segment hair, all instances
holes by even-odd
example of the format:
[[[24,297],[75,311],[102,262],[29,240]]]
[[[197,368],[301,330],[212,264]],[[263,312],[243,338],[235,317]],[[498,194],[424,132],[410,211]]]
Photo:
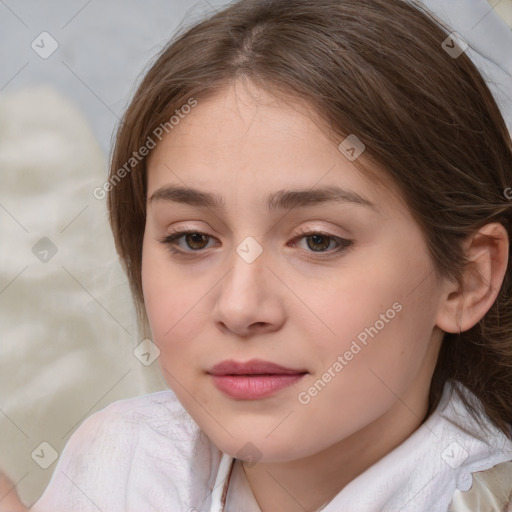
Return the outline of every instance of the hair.
[[[138,87],[118,129],[111,164],[108,198],[110,221],[118,254],[126,270],[141,322],[146,322],[141,277],[142,247],[146,213],[146,157],[133,164],[130,159],[175,112],[194,97],[198,101],[243,78],[277,95],[303,100],[338,139],[354,133],[367,147],[358,161],[362,170],[369,172],[361,162],[377,162],[389,183],[394,184],[422,231],[437,276],[459,281],[468,263],[462,241],[489,222],[501,222],[512,240],[511,203],[503,193],[512,183],[512,142],[502,115],[480,72],[465,53],[455,58],[441,47],[450,30],[421,7],[397,0],[242,0],[179,32],[160,53]],[[447,380],[463,383],[481,402],[485,413],[498,428],[512,439],[512,278],[509,264],[497,298],[487,313],[475,326],[462,333],[445,333],[430,387],[427,417],[437,407]],[[456,387],[457,392],[476,420],[481,414]],[[119,180],[120,170],[130,160],[133,169]]]

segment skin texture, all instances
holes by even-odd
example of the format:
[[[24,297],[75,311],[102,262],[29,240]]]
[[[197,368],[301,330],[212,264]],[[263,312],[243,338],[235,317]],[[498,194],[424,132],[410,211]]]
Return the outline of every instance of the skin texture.
[[[21,501],[17,495],[14,482],[13,482],[0,470],[0,512],[24,512],[28,510]]]
[[[500,287],[507,264],[507,234],[500,224],[487,225],[480,232],[496,235],[498,243],[478,235],[467,242],[477,268],[460,284],[436,278],[422,233],[392,185],[382,189],[362,175],[330,139],[307,105],[291,98],[279,100],[249,83],[236,82],[199,103],[154,149],[148,161],[148,199],[142,270],[144,297],[154,341],[162,351],[159,359],[165,379],[194,419],[220,449],[235,457],[250,453],[243,468],[262,511],[313,510],[334,497],[349,482],[407,438],[425,419],[429,386],[444,331],[469,330],[490,308]],[[215,364],[227,359],[245,362],[257,358],[308,372],[300,382],[261,400],[235,400],[218,391],[207,372]],[[266,196],[280,189],[313,189],[334,184],[372,201],[374,208],[352,203],[320,203],[301,208],[270,211],[264,203]],[[155,191],[167,185],[187,186],[222,195],[224,208],[219,210],[164,200],[149,200]],[[338,372],[332,368],[361,332],[380,321],[385,324]],[[173,254],[161,240],[179,227],[208,235],[203,241],[182,236],[175,244],[186,254]],[[235,249],[248,237],[253,237],[264,251],[250,264]],[[331,368],[331,380],[305,404],[299,398]],[[301,232],[319,232],[351,241],[350,246],[336,253],[336,238],[306,238]],[[387,322],[381,319],[394,303],[402,307]]]

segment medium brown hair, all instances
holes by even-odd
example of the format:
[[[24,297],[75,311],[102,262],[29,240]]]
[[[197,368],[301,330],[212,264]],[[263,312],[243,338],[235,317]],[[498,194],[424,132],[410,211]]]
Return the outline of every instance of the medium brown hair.
[[[317,113],[339,142],[348,134],[355,134],[367,147],[360,161],[379,163],[390,183],[395,184],[424,235],[437,275],[459,280],[467,263],[461,241],[489,222],[502,222],[511,240],[511,202],[504,197],[504,190],[512,184],[512,144],[505,122],[482,76],[465,53],[455,58],[441,47],[449,30],[421,8],[398,0],[243,0],[182,31],[162,51],[138,87],[119,128],[112,158],[110,178],[119,178],[119,171],[174,112],[193,98],[197,101],[243,77],[270,91],[303,100]],[[446,380],[455,380],[465,385],[481,400],[488,416],[509,438],[512,421],[512,281],[510,264],[496,301],[479,323],[461,334],[445,333],[430,390],[428,415],[437,407]],[[141,275],[141,260],[146,211],[146,157],[109,186],[108,203],[111,224],[118,253],[125,266],[141,319],[145,323]],[[466,403],[475,418],[479,412]]]

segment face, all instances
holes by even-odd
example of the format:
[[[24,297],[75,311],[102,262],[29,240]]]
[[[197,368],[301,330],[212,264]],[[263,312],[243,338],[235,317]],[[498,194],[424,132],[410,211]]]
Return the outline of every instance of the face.
[[[275,98],[251,85],[235,84],[199,103],[173,127],[151,154],[148,163],[148,196],[142,267],[143,293],[153,339],[161,351],[159,361],[165,378],[189,413],[217,446],[234,457],[251,449],[263,461],[284,461],[312,455],[346,440],[383,420],[396,422],[404,410],[403,401],[422,415],[441,337],[435,321],[441,294],[421,231],[392,186],[381,188],[363,175],[331,139],[304,103]]]

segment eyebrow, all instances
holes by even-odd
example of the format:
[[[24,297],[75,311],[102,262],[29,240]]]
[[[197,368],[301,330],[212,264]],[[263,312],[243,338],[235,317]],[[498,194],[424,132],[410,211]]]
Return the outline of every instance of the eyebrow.
[[[289,209],[305,207],[317,204],[330,202],[345,203],[351,203],[372,208],[377,210],[376,205],[355,192],[347,190],[334,185],[320,188],[291,190],[279,190],[267,196],[266,205],[269,210]],[[188,187],[169,185],[165,185],[154,192],[149,199],[148,203],[159,201],[169,201],[218,210],[225,208],[223,198],[219,195]]]

